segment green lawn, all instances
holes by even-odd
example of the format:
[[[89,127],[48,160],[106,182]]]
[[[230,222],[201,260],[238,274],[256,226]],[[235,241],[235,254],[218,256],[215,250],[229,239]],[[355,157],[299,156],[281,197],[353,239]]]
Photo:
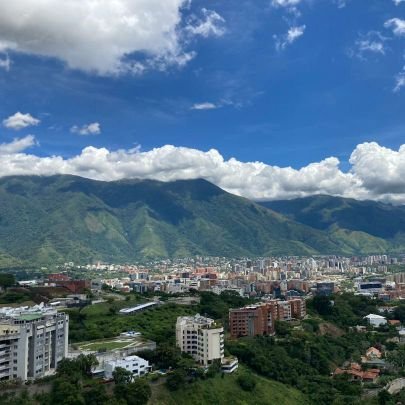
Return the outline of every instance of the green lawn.
[[[124,348],[130,345],[130,342],[117,341],[111,340],[103,340],[105,341],[93,342],[87,343],[79,345],[79,348],[82,350],[97,351],[101,349],[111,350],[120,349]]]
[[[166,389],[164,384],[152,385],[152,398],[147,405],[210,405],[215,404],[228,405],[246,405],[250,404],[255,405],[305,405],[310,403],[305,396],[297,390],[277,382],[256,376],[257,382],[255,389],[251,392],[245,392],[239,386],[236,380],[237,373],[230,375],[225,375],[223,379],[219,376],[212,379],[203,380],[187,385],[182,389],[175,392],[171,392]]]

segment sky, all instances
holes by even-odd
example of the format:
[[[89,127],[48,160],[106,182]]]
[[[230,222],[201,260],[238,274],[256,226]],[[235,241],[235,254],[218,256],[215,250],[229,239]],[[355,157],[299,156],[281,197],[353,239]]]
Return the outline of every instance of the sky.
[[[204,178],[233,193],[257,200],[271,200],[324,194],[405,204],[405,0],[164,0],[15,0],[0,3],[0,176],[27,174],[49,175],[62,173],[109,181],[125,178],[144,178],[168,181],[179,179]]]

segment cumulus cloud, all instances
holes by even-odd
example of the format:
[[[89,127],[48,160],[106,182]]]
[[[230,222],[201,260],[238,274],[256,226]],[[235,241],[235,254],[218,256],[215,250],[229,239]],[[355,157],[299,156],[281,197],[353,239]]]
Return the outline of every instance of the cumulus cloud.
[[[185,51],[183,41],[184,28],[182,10],[189,4],[189,0],[73,0],[66,1],[54,0],[34,1],[30,0],[0,1],[0,52],[10,51],[56,58],[63,61],[71,68],[102,74],[140,73],[149,68],[163,68],[169,65],[182,65],[192,58],[195,53]],[[203,9],[203,17],[194,25],[188,27],[188,32],[205,37],[212,35],[218,36],[223,33],[223,18],[213,11]]]
[[[405,0],[393,0],[396,6],[400,5],[400,3],[405,2]]]
[[[80,127],[75,125],[71,128],[71,132],[76,134],[85,136],[90,135],[97,135],[101,133],[101,128],[100,123],[96,122],[88,124],[87,124]]]
[[[397,18],[391,18],[393,19],[387,20],[384,24],[384,26],[389,29],[392,29],[393,33],[398,36],[404,36],[405,34],[405,20],[404,20]]]
[[[36,126],[40,123],[40,119],[34,118],[30,113],[24,114],[20,112],[18,112],[13,115],[3,120],[3,124],[6,128],[15,130],[19,130],[32,126]]]
[[[225,19],[216,12],[212,10],[209,10],[204,8],[201,10],[204,18],[198,18],[194,16],[191,19],[189,25],[186,26],[185,30],[189,33],[193,35],[199,35],[206,38],[212,36],[222,36],[225,32]]]
[[[288,45],[290,45],[303,35],[306,28],[305,24],[300,26],[293,26],[289,28],[286,34],[281,36],[282,37],[275,35],[274,37],[276,41],[275,44],[277,50],[281,50],[285,49]]]
[[[26,137],[18,139],[14,139],[12,142],[8,143],[4,143],[0,144],[0,155],[11,155],[16,154],[25,150],[33,146],[37,145],[37,143],[34,136],[30,135],[26,136]]]
[[[41,157],[23,151],[36,143],[34,137],[30,136],[0,146],[0,176],[15,175],[38,175],[71,174],[99,180],[111,181],[127,178],[152,179],[163,181],[203,178],[232,193],[256,200],[269,200],[301,197],[318,194],[325,194],[362,199],[373,199],[405,204],[405,145],[401,146],[398,151],[383,147],[374,142],[359,144],[350,156],[351,169],[347,172],[341,171],[339,160],[333,156],[298,169],[268,165],[262,162],[241,162],[234,158],[227,160],[216,150],[205,151],[168,145],[148,151],[137,149],[111,151],[105,148],[86,147],[81,153],[68,159],[59,156]]]

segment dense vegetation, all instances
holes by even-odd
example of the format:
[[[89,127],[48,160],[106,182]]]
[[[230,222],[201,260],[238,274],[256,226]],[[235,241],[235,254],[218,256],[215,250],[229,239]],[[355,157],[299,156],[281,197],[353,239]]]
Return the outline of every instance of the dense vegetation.
[[[136,181],[100,182],[71,176],[27,177],[0,178],[0,268],[30,266],[36,264],[63,263],[68,261],[85,262],[96,260],[111,262],[127,262],[142,259],[165,257],[181,257],[199,254],[218,256],[248,256],[290,254],[342,253],[383,252],[391,249],[393,245],[380,237],[357,231],[349,232],[339,230],[319,230],[298,223],[250,201],[230,194],[204,180],[177,181],[170,183],[151,181]],[[398,247],[401,240],[397,237]]]
[[[332,240],[337,243],[341,241],[348,242],[349,238],[364,252],[375,253],[377,249],[388,250],[393,249],[400,253],[404,251],[405,237],[405,207],[385,204],[372,201],[360,201],[351,199],[321,195],[285,201],[270,201],[260,203],[264,206],[285,215],[290,219],[314,228],[328,232]]]
[[[70,339],[72,343],[97,339],[113,337],[124,331],[131,330],[135,330],[141,332],[144,337],[156,341],[157,343],[170,341],[174,345],[175,329],[176,317],[195,314],[196,310],[191,307],[178,305],[169,303],[135,315],[117,315],[118,310],[121,308],[135,305],[141,301],[135,299],[130,301],[122,301],[108,302],[91,306],[81,309],[74,309],[67,311],[70,316]]]
[[[255,387],[249,392],[240,387],[238,380],[240,375],[245,376],[245,372],[241,370],[237,374],[231,375],[217,375],[212,378],[195,381],[183,385],[181,390],[174,391],[170,391],[163,385],[152,386],[152,396],[150,401],[150,405],[208,405],[216,404],[231,405],[244,405],[248,404],[261,405],[275,404],[286,405],[305,405],[310,403],[305,396],[297,390],[282,384],[267,379],[254,374]]]

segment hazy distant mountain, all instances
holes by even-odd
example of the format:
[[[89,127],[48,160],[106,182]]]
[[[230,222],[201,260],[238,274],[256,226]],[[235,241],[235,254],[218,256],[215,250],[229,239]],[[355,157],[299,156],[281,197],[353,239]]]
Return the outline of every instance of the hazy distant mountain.
[[[123,262],[149,258],[180,257],[198,254],[222,256],[335,253],[373,253],[383,252],[395,247],[393,243],[384,239],[386,234],[373,236],[365,232],[351,232],[340,229],[333,229],[334,223],[322,225],[322,220],[309,224],[317,229],[293,221],[278,213],[245,199],[230,194],[204,180],[177,181],[170,183],[134,180],[111,182],[95,181],[72,176],[32,177],[16,177],[0,178],[0,267],[32,263],[45,264],[72,261],[86,263],[96,260]],[[291,202],[271,203],[281,212],[280,205],[287,205]],[[291,211],[285,213],[304,223],[301,217],[295,218]],[[313,217],[317,218],[315,206]],[[389,233],[388,239],[393,239]]]

